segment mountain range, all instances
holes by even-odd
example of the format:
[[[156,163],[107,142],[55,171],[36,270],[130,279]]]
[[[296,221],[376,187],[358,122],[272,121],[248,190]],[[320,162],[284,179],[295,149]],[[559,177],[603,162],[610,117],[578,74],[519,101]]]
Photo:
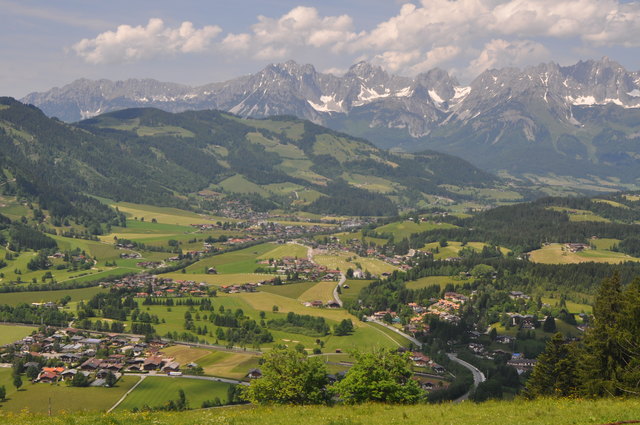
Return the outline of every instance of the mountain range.
[[[47,92],[30,94],[21,101],[38,106],[48,115],[70,122],[93,117],[102,113],[133,107],[153,107],[172,112],[189,110],[220,109],[242,117],[260,118],[278,115],[293,115],[370,141],[382,148],[411,152],[432,149],[459,156],[488,171],[511,177],[544,183],[592,188],[620,188],[637,186],[640,178],[640,137],[640,72],[629,72],[616,62],[604,58],[598,61],[589,60],[565,67],[550,63],[524,69],[509,68],[485,71],[468,85],[462,85],[445,70],[435,69],[412,78],[391,75],[379,67],[363,62],[353,65],[343,76],[319,73],[312,65],[301,65],[292,61],[269,65],[258,73],[223,82],[194,87],[152,80],[94,81],[83,79]]]

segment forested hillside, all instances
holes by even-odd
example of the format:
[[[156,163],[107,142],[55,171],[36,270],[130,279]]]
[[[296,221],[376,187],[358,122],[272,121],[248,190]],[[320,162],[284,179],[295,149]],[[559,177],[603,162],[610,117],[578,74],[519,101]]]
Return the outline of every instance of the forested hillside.
[[[133,109],[120,111],[86,120],[74,126],[47,117],[34,107],[24,105],[10,98],[0,100],[0,150],[5,192],[12,190],[36,196],[39,202],[57,216],[76,216],[103,222],[115,219],[115,214],[85,195],[96,195],[116,200],[150,204],[189,207],[187,196],[209,189],[233,195],[249,195],[268,201],[269,206],[301,209],[318,212],[357,215],[394,215],[399,208],[413,207],[436,201],[448,203],[474,198],[460,188],[493,188],[505,186],[500,180],[457,158],[433,152],[411,155],[394,155],[381,150],[363,140],[353,138],[296,118],[284,117],[265,120],[245,120],[217,111],[186,112],[173,114],[154,109]]]

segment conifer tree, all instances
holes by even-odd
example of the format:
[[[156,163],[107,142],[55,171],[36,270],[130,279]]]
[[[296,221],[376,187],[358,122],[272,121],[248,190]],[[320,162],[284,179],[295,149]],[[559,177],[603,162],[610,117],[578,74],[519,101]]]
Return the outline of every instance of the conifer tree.
[[[593,309],[594,318],[592,323],[585,333],[584,344],[584,352],[581,363],[582,393],[587,396],[611,396],[619,394],[618,369],[623,363],[623,354],[619,346],[618,323],[623,304],[620,277],[616,272],[611,278],[605,279],[599,287]]]
[[[534,370],[526,385],[526,395],[531,398],[540,396],[561,397],[571,396],[576,394],[578,384],[577,371],[577,351],[575,345],[565,343],[562,334],[556,333],[547,343],[545,351],[538,357],[538,361]]]

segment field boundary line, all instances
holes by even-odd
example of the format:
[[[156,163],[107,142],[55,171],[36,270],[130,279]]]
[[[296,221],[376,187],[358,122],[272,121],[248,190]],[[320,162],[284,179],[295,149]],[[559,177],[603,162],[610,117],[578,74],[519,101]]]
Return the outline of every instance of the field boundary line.
[[[138,385],[139,385],[145,380],[146,376],[142,375],[144,376],[140,376],[140,380],[122,396],[106,413],[110,413],[119,406],[132,391],[136,389]]]

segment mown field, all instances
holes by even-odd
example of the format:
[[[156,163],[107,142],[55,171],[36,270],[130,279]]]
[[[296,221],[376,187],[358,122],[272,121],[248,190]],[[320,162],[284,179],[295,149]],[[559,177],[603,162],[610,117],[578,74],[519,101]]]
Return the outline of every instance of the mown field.
[[[418,425],[466,424],[471,425],[546,425],[607,424],[616,422],[637,420],[640,416],[640,399],[560,400],[543,399],[531,401],[517,399],[513,401],[492,401],[479,404],[470,403],[408,406],[400,405],[366,404],[355,406],[324,407],[320,406],[271,406],[257,407],[249,406],[182,412],[165,412],[136,414],[128,412],[119,412],[111,414],[69,414],[52,417],[26,414],[10,415],[0,413],[0,421],[14,425],[187,425],[218,424],[251,425],[281,425],[285,423],[319,425],[387,425],[391,424]]]
[[[71,297],[71,302],[77,302],[81,300],[88,300],[98,293],[107,291],[103,288],[95,287],[76,289],[52,291],[15,292],[11,293],[4,293],[0,294],[0,304],[17,305],[23,303],[42,303],[51,301],[54,302],[59,300],[65,296]]]
[[[4,325],[0,325],[0,346],[11,343],[15,341],[19,340],[29,335],[38,328],[35,327]]]
[[[424,232],[437,229],[446,229],[458,227],[448,223],[424,222],[403,221],[401,222],[395,222],[376,228],[375,231],[380,234],[392,234],[395,240],[399,241],[410,236],[412,234]]]
[[[314,255],[314,261],[331,269],[338,269],[345,272],[350,268],[355,269],[359,267],[364,271],[368,271],[375,275],[379,275],[385,272],[392,272],[398,268],[375,258],[360,257],[352,253],[340,252],[335,254],[323,255]]]
[[[139,409],[145,406],[154,407],[158,407],[164,405],[170,401],[178,399],[178,393],[181,388],[184,391],[189,408],[201,408],[203,401],[219,398],[223,403],[227,403],[227,391],[230,385],[225,383],[207,380],[181,378],[179,377],[166,377],[148,377],[135,388],[116,409],[120,411],[125,410]]]
[[[220,351],[176,345],[165,348],[161,352],[168,357],[173,357],[182,364],[186,364],[194,362],[203,368],[206,375],[235,379],[243,379],[251,368],[259,367],[259,357],[253,354],[238,352]]]
[[[530,261],[548,264],[570,264],[588,262],[593,262],[617,264],[628,261],[640,261],[640,258],[631,257],[623,253],[610,251],[602,249],[592,249],[579,252],[570,252],[564,248],[564,244],[552,243],[530,253]]]
[[[137,381],[137,377],[124,377],[112,388],[96,387],[82,388],[70,387],[63,383],[54,385],[50,384],[31,384],[23,376],[23,386],[18,392],[12,384],[11,368],[2,368],[0,372],[0,385],[4,385],[7,391],[7,401],[0,403],[0,415],[7,412],[21,412],[26,411],[43,414],[47,413],[50,405],[53,414],[60,414],[64,412],[92,411],[99,410],[105,411],[112,407]],[[0,423],[13,424],[12,419],[4,419],[0,416]]]
[[[453,241],[447,241],[447,245],[444,247],[440,246],[439,242],[428,243],[421,249],[433,252],[435,259],[443,259],[457,256],[461,249],[465,247],[470,248],[476,251],[481,251],[488,244],[481,242],[469,242],[463,245],[461,242]],[[503,255],[506,255],[512,251],[504,247],[498,247]]]
[[[456,277],[448,276],[428,276],[414,281],[410,281],[406,283],[407,289],[415,290],[419,289],[423,289],[429,287],[433,285],[439,285],[441,290],[443,288],[448,284],[459,285],[466,283],[472,283],[474,279],[470,278],[464,280],[460,278]]]

